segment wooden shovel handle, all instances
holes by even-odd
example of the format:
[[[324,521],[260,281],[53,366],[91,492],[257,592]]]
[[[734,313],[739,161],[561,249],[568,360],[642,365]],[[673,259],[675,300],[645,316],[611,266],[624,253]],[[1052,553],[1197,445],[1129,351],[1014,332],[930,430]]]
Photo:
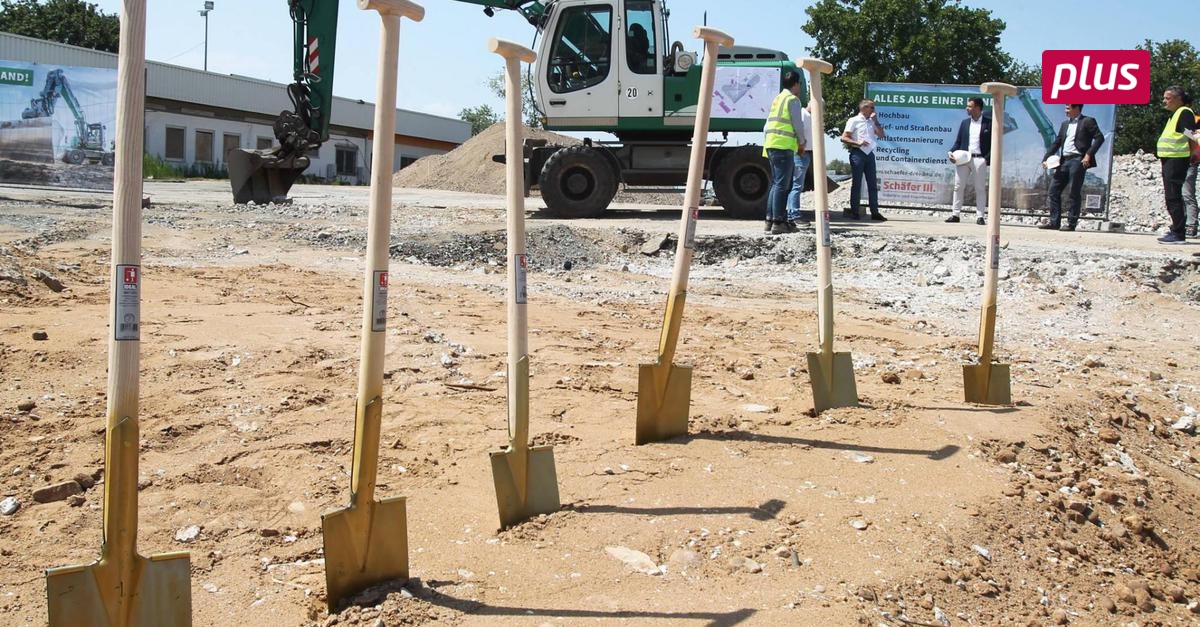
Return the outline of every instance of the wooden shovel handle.
[[[491,38],[488,43],[488,50],[501,56],[506,59],[515,59],[521,62],[528,63],[533,63],[536,59],[536,55],[534,51],[526,47],[511,41],[497,38]]]
[[[735,43],[733,37],[718,29],[705,26],[696,26],[693,30],[693,36],[706,42],[715,44],[719,46],[730,47]]]
[[[422,6],[408,0],[357,0],[357,7],[362,10],[374,10],[384,15],[406,17],[416,22],[422,21],[426,12]]]
[[[1015,96],[1018,92],[1018,88],[1010,84],[999,82],[989,82],[981,85],[979,90],[983,93],[987,93],[996,96]]]
[[[800,67],[808,71],[823,74],[828,74],[832,73],[833,67],[829,62],[814,58],[804,58],[800,60]]]

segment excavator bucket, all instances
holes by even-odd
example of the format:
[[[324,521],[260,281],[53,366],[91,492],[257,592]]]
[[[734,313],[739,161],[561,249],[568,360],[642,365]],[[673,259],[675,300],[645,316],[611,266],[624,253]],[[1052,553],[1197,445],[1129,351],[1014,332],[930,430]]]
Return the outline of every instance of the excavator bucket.
[[[16,121],[7,121],[0,123],[0,159],[50,164],[55,162],[55,147],[58,143],[56,135],[61,136],[62,130],[53,118],[35,118]]]
[[[259,204],[287,202],[287,194],[294,183],[309,165],[309,160],[305,157],[281,158],[275,150],[256,150],[236,149],[230,151],[227,157],[227,166],[235,203],[242,204],[252,202]]]

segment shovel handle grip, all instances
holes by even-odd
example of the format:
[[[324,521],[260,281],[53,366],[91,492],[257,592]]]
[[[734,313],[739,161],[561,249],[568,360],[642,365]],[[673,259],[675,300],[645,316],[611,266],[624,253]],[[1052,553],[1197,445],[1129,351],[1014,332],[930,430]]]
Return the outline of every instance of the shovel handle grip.
[[[980,89],[981,93],[987,93],[997,97],[1002,96],[1016,96],[1018,92],[1018,88],[1010,84],[999,82],[989,82],[981,84]]]
[[[801,59],[800,63],[800,67],[811,72],[823,74],[831,74],[833,70],[833,65],[826,61],[809,57]]]
[[[406,17],[415,22],[419,22],[423,20],[425,13],[424,7],[409,0],[357,0],[357,7],[362,10],[374,10],[384,15]]]
[[[696,26],[693,30],[693,36],[708,43],[713,43],[719,46],[730,47],[734,44],[734,38],[721,30],[705,26]]]
[[[522,45],[508,40],[496,38],[491,38],[488,43],[488,50],[493,53],[497,54],[506,59],[515,59],[521,62],[528,63],[533,63],[536,59],[536,55],[534,51]]]

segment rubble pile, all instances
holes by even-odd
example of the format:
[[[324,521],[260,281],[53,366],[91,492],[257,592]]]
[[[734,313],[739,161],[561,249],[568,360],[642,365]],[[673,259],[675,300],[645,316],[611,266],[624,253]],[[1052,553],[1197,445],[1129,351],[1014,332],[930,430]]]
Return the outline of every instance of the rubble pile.
[[[1156,232],[1165,229],[1170,220],[1166,212],[1160,162],[1155,156],[1139,150],[1137,154],[1115,156],[1112,168],[1110,200],[1110,221],[1122,223],[1127,232]]]

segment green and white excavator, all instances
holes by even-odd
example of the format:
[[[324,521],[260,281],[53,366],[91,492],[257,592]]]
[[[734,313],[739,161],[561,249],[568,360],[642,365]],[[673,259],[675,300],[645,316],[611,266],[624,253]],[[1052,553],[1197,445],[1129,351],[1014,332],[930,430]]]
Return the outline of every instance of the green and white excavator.
[[[244,203],[252,201],[259,204],[282,201],[296,180],[310,164],[308,153],[328,140],[333,89],[338,9],[338,0],[287,0],[293,22],[294,82],[286,88],[295,110],[281,112],[273,124],[273,132],[280,145],[268,150],[234,149],[227,156],[227,166],[235,202]]]
[[[680,42],[671,42],[665,0],[456,0],[482,6],[489,17],[499,9],[516,11],[536,28],[541,41],[531,84],[544,127],[552,131],[603,132],[615,135],[619,142],[584,141],[584,145],[564,146],[527,139],[524,152],[527,185],[538,186],[549,213],[564,217],[595,217],[604,213],[621,183],[637,187],[681,186],[686,182],[691,138],[700,81],[700,60]],[[719,51],[717,77],[710,131],[728,136],[731,132],[761,133],[771,101],[780,90],[783,71],[799,71],[783,51],[737,46]],[[764,216],[771,169],[756,145],[729,146],[723,141],[711,143],[706,155],[705,177],[711,180],[718,204],[732,217],[757,218]]]
[[[524,153],[527,186],[539,188],[549,213],[563,217],[595,217],[604,213],[621,183],[637,188],[679,187],[686,183],[691,138],[700,81],[699,57],[680,42],[671,42],[665,0],[455,0],[481,6],[489,17],[497,10],[514,10],[534,26],[541,41],[532,89],[545,129],[556,131],[611,133],[618,142],[584,140],[583,145],[564,146],[527,138]],[[306,154],[328,139],[338,0],[288,0],[294,24],[295,82],[287,87],[296,111],[282,111],[273,128],[281,146],[269,151],[234,150],[227,164],[236,202],[280,200],[309,163]],[[799,71],[782,51],[742,46],[720,49],[711,133],[761,133],[771,101],[780,90],[783,71]],[[758,145],[731,146],[722,141],[709,143],[704,176],[711,181],[718,202],[731,217],[759,218],[764,215],[771,171]]]

